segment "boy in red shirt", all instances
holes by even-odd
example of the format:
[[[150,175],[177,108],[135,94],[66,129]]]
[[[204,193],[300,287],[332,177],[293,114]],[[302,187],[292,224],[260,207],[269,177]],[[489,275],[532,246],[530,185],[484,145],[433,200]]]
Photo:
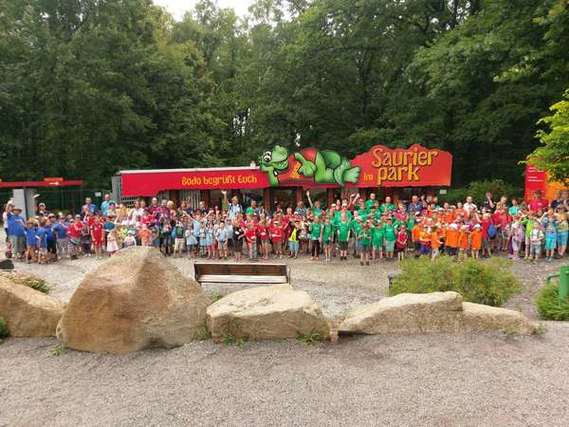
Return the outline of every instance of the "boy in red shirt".
[[[248,247],[249,254],[249,258],[252,260],[256,259],[257,253],[257,231],[252,221],[248,221],[245,233],[245,237]]]
[[[270,228],[270,236],[272,241],[275,254],[277,256],[282,259],[282,251],[283,241],[284,229],[278,220],[275,220]]]

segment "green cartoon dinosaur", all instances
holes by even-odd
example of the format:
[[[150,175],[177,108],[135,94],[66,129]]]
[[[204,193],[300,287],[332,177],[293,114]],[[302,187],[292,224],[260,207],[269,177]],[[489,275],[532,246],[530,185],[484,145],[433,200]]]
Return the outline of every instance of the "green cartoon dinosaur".
[[[326,150],[320,151],[313,148],[307,148],[293,154],[293,156],[301,165],[297,173],[308,178],[313,178],[315,183],[322,184],[336,184],[343,186],[347,183],[356,183],[359,177],[360,171],[360,167],[352,167],[351,162],[334,151]],[[259,158],[259,162],[261,171],[267,172],[271,186],[279,186],[279,175],[291,174],[288,150],[286,148],[276,145],[272,151],[267,151]]]

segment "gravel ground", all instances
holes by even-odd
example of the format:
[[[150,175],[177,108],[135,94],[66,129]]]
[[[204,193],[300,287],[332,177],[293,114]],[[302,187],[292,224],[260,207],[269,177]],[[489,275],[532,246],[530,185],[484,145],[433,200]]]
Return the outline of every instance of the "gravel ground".
[[[0,347],[0,426],[11,425],[315,425],[568,425],[569,419],[569,384],[567,380],[569,323],[547,323],[548,330],[543,337],[519,338],[499,334],[452,336],[441,335],[398,337],[342,337],[338,344],[305,345],[294,340],[278,342],[248,343],[242,348],[201,342],[170,350],[151,350],[123,356],[90,354],[67,350],[60,357],[52,354],[58,342],[54,339],[7,339]],[[300,259],[290,262],[293,286],[308,291],[330,318],[340,317],[350,306],[378,300],[386,294],[388,272],[397,271],[397,264],[385,262],[362,269],[355,260],[326,264]],[[44,266],[17,264],[18,268],[42,276],[54,285],[52,295],[66,302],[85,274],[100,264],[93,257]],[[523,283],[524,291],[507,305],[535,318],[532,299],[547,274],[558,271],[561,261],[533,263],[517,262],[511,268]],[[188,276],[193,274],[192,263],[185,259],[172,259],[172,263]],[[207,286],[208,291],[226,295],[240,286]]]
[[[567,380],[569,324],[551,324],[543,337],[522,338],[494,335],[383,337],[376,336],[345,338],[338,343],[310,346],[294,341],[251,343],[240,348],[201,342],[175,349],[146,351],[125,355],[101,355],[67,351],[59,356],[51,355],[56,339],[10,339],[0,346],[0,425],[21,426],[50,425],[220,425],[241,426],[298,425],[500,425],[528,425],[565,426],[569,419],[569,384]]]

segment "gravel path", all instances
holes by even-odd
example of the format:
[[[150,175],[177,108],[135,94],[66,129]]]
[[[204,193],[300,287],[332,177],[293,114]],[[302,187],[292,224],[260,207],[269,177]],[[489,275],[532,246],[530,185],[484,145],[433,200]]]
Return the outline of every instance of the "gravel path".
[[[498,335],[382,337],[373,336],[342,339],[338,344],[305,345],[294,340],[248,344],[241,348],[202,342],[171,350],[152,350],[121,356],[92,354],[68,351],[59,356],[50,355],[56,339],[9,339],[0,348],[0,425],[21,426],[50,425],[209,425],[213,426],[328,425],[500,425],[528,425],[565,426],[569,417],[569,384],[567,380],[569,324],[552,324],[544,337],[516,338]]]
[[[294,340],[275,342],[248,343],[242,348],[206,342],[193,343],[177,349],[145,351],[124,356],[88,354],[68,350],[58,357],[52,353],[58,342],[54,339],[9,339],[0,345],[0,426],[71,425],[363,425],[567,425],[569,418],[569,384],[567,380],[569,323],[548,323],[544,337],[509,337],[499,334],[454,336],[438,335],[402,337],[342,337],[338,344],[305,345]],[[340,317],[351,306],[375,301],[386,295],[387,273],[397,271],[397,264],[385,262],[362,269],[356,260],[326,264],[300,259],[291,262],[293,286],[308,291],[330,318]],[[93,257],[44,266],[19,264],[18,268],[44,277],[55,286],[50,294],[66,302],[85,274],[100,265]],[[558,271],[562,262],[533,264],[516,261],[511,270],[523,281],[524,291],[506,304],[534,318],[533,297],[547,275]],[[184,274],[191,276],[194,268],[187,259],[170,259]],[[224,295],[241,287],[210,285],[206,290]]]

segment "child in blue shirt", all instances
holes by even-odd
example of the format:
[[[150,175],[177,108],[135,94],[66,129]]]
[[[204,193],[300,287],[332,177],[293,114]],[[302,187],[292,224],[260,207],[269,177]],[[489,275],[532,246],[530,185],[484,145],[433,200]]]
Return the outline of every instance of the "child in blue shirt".
[[[36,256],[37,246],[37,240],[36,236],[37,230],[37,225],[30,221],[26,222],[26,259],[28,264],[35,260]]]

